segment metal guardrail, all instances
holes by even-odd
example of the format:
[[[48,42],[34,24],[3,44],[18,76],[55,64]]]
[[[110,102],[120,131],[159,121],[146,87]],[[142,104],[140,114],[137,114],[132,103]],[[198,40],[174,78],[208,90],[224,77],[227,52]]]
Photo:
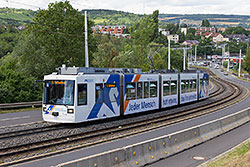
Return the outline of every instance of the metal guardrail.
[[[40,106],[42,105],[42,101],[36,101],[34,102],[27,102],[13,103],[8,103],[0,104],[0,109],[9,109],[16,108],[27,107],[31,107]]]

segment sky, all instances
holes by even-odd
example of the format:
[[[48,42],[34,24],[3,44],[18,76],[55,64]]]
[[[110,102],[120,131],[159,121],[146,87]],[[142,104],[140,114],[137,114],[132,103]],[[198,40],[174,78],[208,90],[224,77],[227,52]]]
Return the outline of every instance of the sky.
[[[231,14],[250,15],[250,0],[69,0],[71,5],[75,8],[80,10],[85,9],[108,9],[124,11],[139,14],[145,14],[143,13],[149,14],[158,9],[160,13],[169,14]],[[0,7],[18,8],[27,9],[38,10],[39,8],[43,9],[47,9],[49,3],[56,1],[54,0],[0,0]]]

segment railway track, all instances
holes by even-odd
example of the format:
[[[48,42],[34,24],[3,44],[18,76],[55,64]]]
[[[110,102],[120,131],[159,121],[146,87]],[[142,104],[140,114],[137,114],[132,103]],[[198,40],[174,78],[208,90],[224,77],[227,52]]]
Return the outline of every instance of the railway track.
[[[57,154],[71,150],[82,148],[102,142],[109,141],[143,132],[172,124],[196,117],[213,112],[226,106],[237,102],[246,96],[246,91],[240,86],[220,79],[212,74],[211,75],[211,79],[216,86],[211,94],[209,99],[190,105],[186,105],[176,109],[171,109],[166,112],[156,112],[156,113],[138,117],[132,119],[124,118],[117,121],[113,121],[103,124],[97,124],[94,126],[83,127],[84,124],[80,124],[72,127],[60,125],[46,127],[42,129],[31,129],[23,131],[4,133],[0,134],[0,141],[5,142],[3,141],[17,140],[21,138],[22,141],[28,138],[36,137],[39,138],[42,134],[51,132],[52,133],[63,131],[66,129],[72,130],[76,129],[80,130],[77,133],[60,136],[46,137],[42,140],[30,142],[21,142],[4,147],[5,146],[0,147],[0,166],[7,166],[43,157],[50,155]]]

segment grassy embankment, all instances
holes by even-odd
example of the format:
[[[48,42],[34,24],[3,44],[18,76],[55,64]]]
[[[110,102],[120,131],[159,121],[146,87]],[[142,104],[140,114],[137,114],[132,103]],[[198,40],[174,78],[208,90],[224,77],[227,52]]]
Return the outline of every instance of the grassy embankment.
[[[250,140],[248,140],[237,147],[231,151],[215,159],[215,160],[200,166],[205,167],[250,167]]]
[[[42,110],[42,108],[40,107],[32,107],[34,108],[30,107],[29,108],[25,108],[11,109],[0,109],[0,114],[10,113],[19,112],[23,112],[37,110]]]

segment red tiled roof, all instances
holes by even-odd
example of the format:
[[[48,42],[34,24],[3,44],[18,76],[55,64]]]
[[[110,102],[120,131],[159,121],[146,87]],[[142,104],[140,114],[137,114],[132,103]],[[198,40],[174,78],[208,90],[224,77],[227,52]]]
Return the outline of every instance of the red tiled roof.
[[[212,37],[216,37],[221,34],[219,33],[215,33],[209,36]]]
[[[211,32],[206,32],[201,35],[203,36],[207,36],[213,33]]]

